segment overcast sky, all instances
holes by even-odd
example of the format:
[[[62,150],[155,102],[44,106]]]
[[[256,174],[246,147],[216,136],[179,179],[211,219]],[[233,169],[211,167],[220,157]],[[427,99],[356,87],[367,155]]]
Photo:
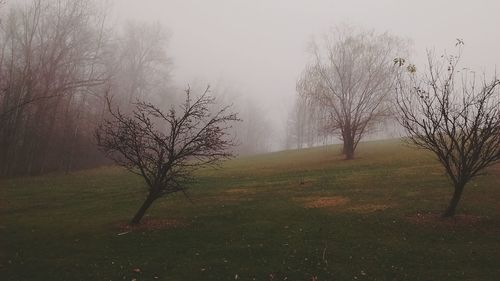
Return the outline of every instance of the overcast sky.
[[[464,63],[480,71],[492,71],[500,65],[500,0],[412,0],[345,0],[341,1],[325,0],[133,0],[114,0],[114,9],[120,21],[126,18],[159,22],[169,29],[172,35],[169,50],[175,66],[174,79],[179,84],[186,84],[195,80],[215,83],[221,81],[248,97],[257,99],[272,115],[278,123],[285,116],[295,94],[295,82],[307,59],[306,47],[313,35],[319,35],[336,25],[344,23],[356,25],[382,32],[387,31],[413,41],[413,55],[420,61],[426,49],[433,48],[440,52],[445,49],[453,50],[456,38],[465,40]]]

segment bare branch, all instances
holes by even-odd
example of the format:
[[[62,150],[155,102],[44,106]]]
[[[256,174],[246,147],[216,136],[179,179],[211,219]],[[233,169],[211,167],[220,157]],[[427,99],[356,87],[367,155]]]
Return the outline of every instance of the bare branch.
[[[135,102],[135,109],[131,115],[122,114],[119,109],[113,109],[110,98],[106,99],[111,118],[104,121],[96,131],[96,139],[103,152],[118,164],[143,177],[149,188],[148,200],[152,201],[164,195],[181,191],[185,194],[186,184],[191,179],[195,170],[208,165],[217,165],[222,160],[232,157],[232,153],[227,150],[235,145],[228,132],[231,124],[240,120],[236,114],[229,111],[230,107],[226,106],[212,114],[210,108],[215,105],[215,99],[209,95],[209,88],[200,96],[193,98],[188,87],[184,103],[177,108],[173,107],[166,114],[153,104],[141,101]]]
[[[398,120],[407,132],[406,140],[413,145],[433,152],[445,169],[455,188],[455,194],[444,216],[454,216],[455,209],[463,189],[470,180],[484,172],[485,168],[500,161],[500,97],[499,92],[500,82],[496,77],[489,81],[484,80],[481,87],[476,87],[476,79],[474,73],[464,68],[459,76],[459,64],[463,42],[460,40],[458,55],[443,55],[441,61],[437,60],[432,52],[428,52],[428,63],[427,72],[423,74],[418,74],[413,66],[406,74],[402,73],[398,78],[396,88],[397,93],[396,106],[399,112]]]
[[[393,63],[393,55],[404,50],[404,45],[401,39],[387,34],[376,34],[372,32],[360,31],[353,28],[348,28],[329,34],[321,45],[313,42],[312,62],[305,69],[297,84],[297,90],[301,98],[305,99],[310,109],[315,108],[325,116],[316,118],[323,123],[320,127],[323,134],[336,135],[344,142],[344,152],[347,159],[353,158],[355,149],[362,138],[373,129],[377,123],[390,114],[390,102],[393,91],[393,82],[398,69]]]

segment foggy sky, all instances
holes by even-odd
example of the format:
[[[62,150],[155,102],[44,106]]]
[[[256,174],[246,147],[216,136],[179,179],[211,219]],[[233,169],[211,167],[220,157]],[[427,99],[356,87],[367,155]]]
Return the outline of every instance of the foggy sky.
[[[133,19],[159,22],[171,31],[169,50],[174,63],[173,79],[180,85],[189,83],[196,80],[214,84],[221,82],[249,98],[256,99],[262,107],[269,111],[276,125],[283,126],[285,117],[295,95],[295,82],[307,60],[307,44],[313,36],[320,35],[336,25],[344,23],[356,25],[381,32],[387,31],[413,41],[412,54],[417,63],[421,63],[425,50],[434,48],[440,53],[445,49],[453,51],[456,38],[465,40],[463,63],[477,70],[492,73],[500,64],[500,0],[469,1],[465,0],[364,0],[337,1],[315,0],[142,0],[114,0],[113,8],[118,20]]]

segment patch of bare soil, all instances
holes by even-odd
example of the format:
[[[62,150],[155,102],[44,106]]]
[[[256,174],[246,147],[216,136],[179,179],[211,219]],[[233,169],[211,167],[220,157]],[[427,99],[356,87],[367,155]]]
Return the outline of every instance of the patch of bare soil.
[[[347,210],[352,212],[359,213],[363,214],[386,210],[392,206],[385,204],[374,204],[368,203],[366,204],[362,204],[353,206],[348,208]]]
[[[117,235],[125,234],[130,232],[140,230],[138,231],[149,230],[158,230],[173,229],[185,226],[189,224],[184,221],[176,219],[162,219],[148,218],[144,218],[139,225],[131,225],[128,223],[121,223],[117,224],[118,231],[122,231]]]
[[[430,227],[452,227],[473,226],[478,224],[482,222],[483,218],[479,216],[470,215],[462,214],[455,215],[454,217],[449,218],[445,218],[441,217],[441,214],[429,213],[417,213],[416,215],[408,216],[407,219],[412,223],[419,225]]]
[[[341,206],[347,204],[350,200],[349,198],[341,196],[332,196],[330,197],[312,197],[300,198],[296,200],[303,202],[302,203],[305,208],[325,208],[336,207]]]

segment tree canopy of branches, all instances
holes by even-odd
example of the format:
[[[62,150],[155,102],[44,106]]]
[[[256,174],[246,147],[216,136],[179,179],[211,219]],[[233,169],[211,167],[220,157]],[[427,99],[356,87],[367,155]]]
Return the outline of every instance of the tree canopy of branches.
[[[301,149],[305,146],[312,147],[320,143],[324,145],[328,142],[331,137],[327,132],[326,128],[329,123],[329,116],[324,107],[320,107],[310,103],[308,101],[303,95],[298,95],[292,108],[288,115],[286,131],[286,141],[285,145],[288,149],[293,148]]]
[[[169,86],[168,74],[171,64],[165,47],[168,40],[167,34],[160,25],[135,22],[130,22],[116,32],[108,26],[106,10],[100,6],[100,0],[30,0],[14,2],[10,1],[1,9],[0,41],[0,177],[42,173],[52,171],[68,171],[89,167],[94,167],[107,161],[98,150],[94,141],[94,130],[101,120],[106,109],[103,93],[107,91],[115,97],[113,101],[125,112],[131,111],[131,103],[137,98],[152,101],[159,106],[171,101],[172,97],[164,94]]]
[[[80,114],[79,109],[86,108],[89,99],[85,98],[88,93],[105,82],[106,75],[99,61],[103,54],[101,48],[104,38],[103,15],[95,10],[88,0],[57,1],[46,1],[34,0],[30,2],[12,6],[1,25],[0,38],[0,86],[2,90],[0,94],[0,175],[31,174],[51,170],[57,167],[70,165],[71,157],[80,144],[78,136],[85,128],[75,131],[79,120],[88,116]]]
[[[400,65],[406,67],[407,71],[397,78],[397,97],[396,102],[399,113],[399,121],[407,133],[407,141],[416,146],[433,152],[446,171],[454,186],[454,192],[448,207],[442,217],[453,217],[465,186],[473,178],[482,174],[487,167],[500,161],[500,97],[499,93],[500,81],[495,77],[491,80],[478,82],[473,72],[465,68],[460,69],[459,65],[461,50],[458,55],[445,55],[439,60],[429,51],[428,56],[428,65],[424,74],[418,73],[414,65],[404,65],[404,61],[398,60]]]
[[[109,98],[108,105],[111,118],[105,120],[96,131],[97,141],[103,152],[117,163],[130,171],[143,177],[148,188],[148,196],[131,221],[131,225],[139,223],[146,211],[157,198],[176,192],[185,192],[187,182],[192,178],[194,170],[204,166],[216,164],[221,160],[232,156],[228,149],[236,144],[228,133],[232,123],[239,120],[237,114],[230,112],[229,105],[211,114],[211,109],[215,104],[215,99],[210,96],[207,89],[201,96],[193,98],[189,89],[186,92],[186,99],[179,108],[173,107],[167,112],[163,112],[153,104],[144,102],[136,102],[134,110],[131,115],[122,114],[119,109],[113,110]]]
[[[154,101],[156,105],[173,102],[170,100],[161,100],[170,85],[171,60],[167,55],[166,47],[169,39],[169,34],[161,25],[141,22],[130,21],[125,24],[116,43],[111,44],[110,48],[115,48],[119,52],[113,52],[109,65],[114,68],[112,71],[113,75],[110,83],[112,85],[110,94],[114,96],[121,95],[121,100],[115,101],[120,104],[122,111],[130,111],[133,106],[133,102],[137,99]]]
[[[352,159],[359,141],[374,127],[372,126],[389,114],[389,102],[393,88],[393,83],[397,69],[392,63],[393,58],[404,49],[403,40],[388,34],[377,34],[371,31],[360,31],[353,28],[342,28],[328,34],[322,42],[312,42],[312,59],[303,72],[297,83],[297,90],[301,98],[314,107],[323,108],[322,112],[327,115],[328,121],[322,125],[323,134],[336,134],[344,143],[343,149],[346,159]]]
[[[234,124],[230,131],[230,135],[235,135],[238,146],[233,149],[239,155],[245,155],[268,152],[271,148],[273,137],[277,134],[273,134],[271,122],[269,115],[270,111],[259,103],[256,99],[245,97],[241,89],[227,84],[220,80],[211,90],[211,94],[217,99],[220,104],[231,104],[233,111],[237,112],[242,121]]]

